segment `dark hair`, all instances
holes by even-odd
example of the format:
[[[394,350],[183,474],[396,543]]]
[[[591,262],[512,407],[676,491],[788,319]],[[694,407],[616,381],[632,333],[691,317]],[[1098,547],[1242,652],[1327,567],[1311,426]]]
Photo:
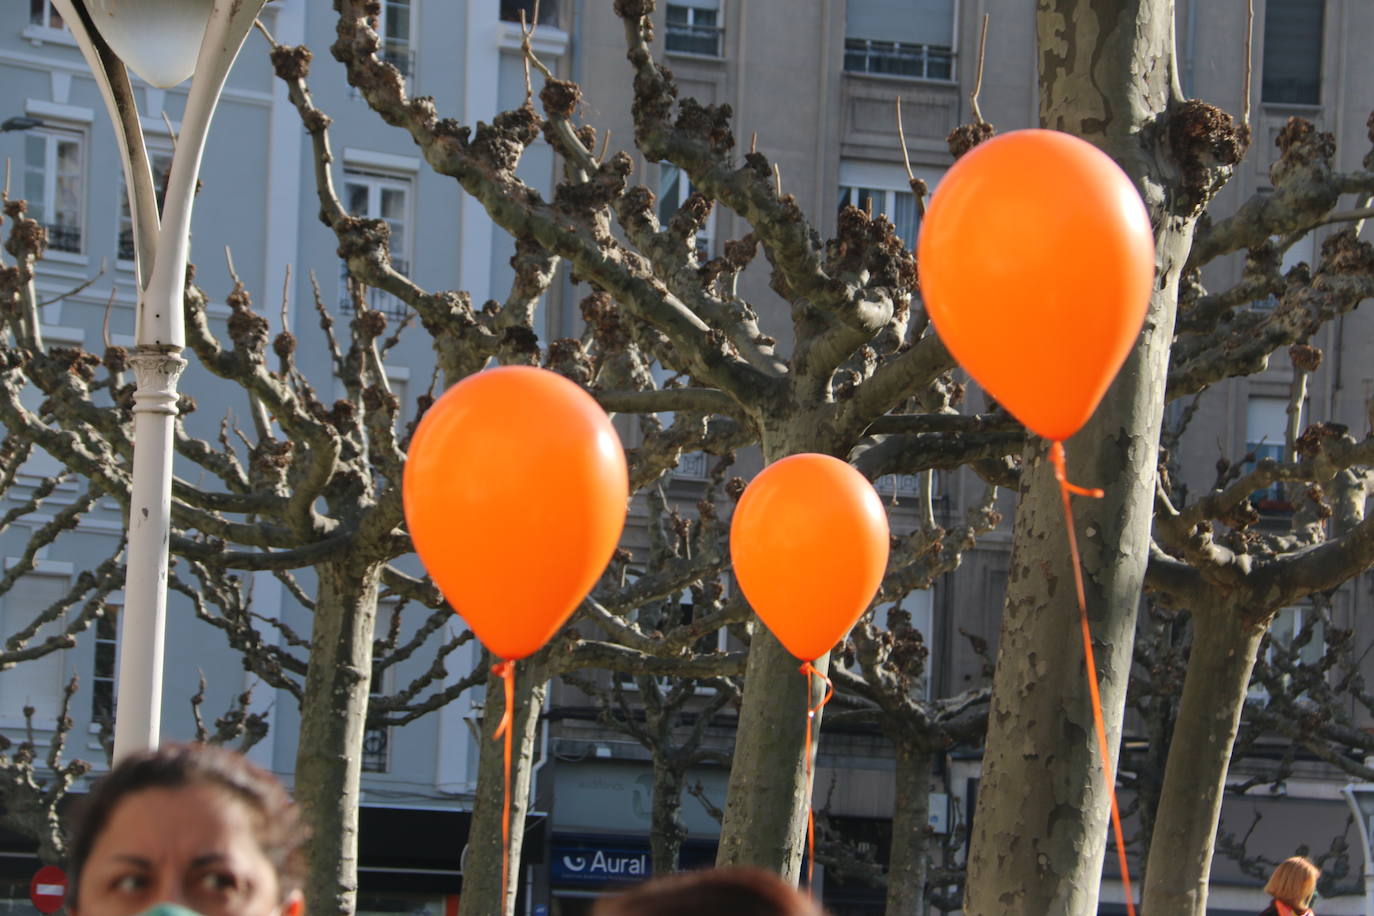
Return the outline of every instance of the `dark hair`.
[[[236,752],[214,745],[170,743],[156,750],[130,755],[115,766],[77,806],[68,854],[70,888],[68,906],[77,905],[82,869],[117,805],[129,795],[152,788],[176,788],[200,784],[222,788],[254,814],[257,843],[276,871],[282,899],[301,886],[305,870],[301,849],[305,834],[296,805],[277,779]]]
[[[672,875],[650,881],[621,895],[600,899],[593,911],[594,916],[821,916],[817,905],[771,873],[753,868],[721,868]]]

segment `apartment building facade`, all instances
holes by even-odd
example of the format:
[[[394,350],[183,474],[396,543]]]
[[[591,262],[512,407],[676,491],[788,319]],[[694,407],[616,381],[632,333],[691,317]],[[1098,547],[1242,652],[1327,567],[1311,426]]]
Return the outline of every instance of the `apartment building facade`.
[[[911,240],[918,224],[895,120],[899,98],[911,170],[934,190],[951,161],[945,137],[969,117],[982,17],[991,19],[979,103],[985,117],[1003,131],[1037,123],[1033,6],[1006,0],[682,0],[657,4],[655,43],[685,96],[733,106],[737,141],[754,142],[779,166],[780,182],[825,233],[843,204],[871,205]],[[108,305],[112,341],[130,343],[134,300],[128,221],[109,124],[81,58],[44,0],[23,0],[0,15],[0,75],[12,112],[43,124],[0,134],[0,151],[51,237],[39,292],[53,299],[90,280],[89,286],[44,308],[46,336],[97,351]],[[347,296],[330,233],[317,222],[309,144],[254,35],[234,71],[211,138],[193,233],[198,280],[214,300],[229,290],[228,247],[238,274],[265,305],[292,275],[284,320],[302,339],[298,357],[310,377],[327,381],[331,372],[313,319],[309,269],[341,315]],[[277,0],[263,18],[279,42],[309,44],[316,53],[311,82],[317,104],[334,118],[335,179],[349,210],[391,223],[394,261],[427,288],[465,289],[478,303],[508,290],[512,244],[452,182],[431,175],[407,138],[383,125],[350,90],[329,53],[333,16],[323,4]],[[652,774],[641,746],[600,725],[585,694],[556,684],[540,731],[527,900],[529,913],[580,915],[604,888],[637,879],[646,870]],[[481,696],[472,696],[402,728],[371,736],[364,795],[361,910],[437,914],[461,891],[460,861],[475,771],[472,730]],[[1364,155],[1374,73],[1354,42],[1374,33],[1374,10],[1348,0],[1256,0],[1250,102],[1257,143],[1216,206],[1223,214],[1266,186],[1276,132],[1295,114],[1336,135],[1341,166],[1354,169]],[[446,112],[472,125],[524,99],[517,16],[534,5],[516,0],[383,0],[383,54]],[[1010,524],[983,537],[957,572],[901,602],[931,647],[930,696],[953,694],[984,682],[983,661],[969,651],[960,628],[996,641],[1010,548]],[[620,26],[608,0],[542,0],[535,49],[586,92],[582,116],[624,148],[633,134],[630,81]],[[885,856],[894,793],[891,746],[875,730],[828,730],[821,743],[816,795],[832,825],[866,855]],[[1278,358],[1262,374],[1217,385],[1203,397],[1179,453],[1192,487],[1206,488],[1215,459],[1274,444],[1292,373]],[[1176,30],[1184,91],[1237,114],[1245,105],[1245,6],[1179,0]],[[1318,850],[1345,829],[1344,777],[1311,761],[1282,797],[1229,800],[1224,825],[1243,832],[1257,809],[1266,819],[1253,851],[1285,856],[1295,835]],[[1371,393],[1368,316],[1356,312],[1321,333],[1328,358],[1312,378],[1306,417],[1362,428]],[[197,648],[168,664],[165,735],[190,735],[189,696],[203,668],[214,708],[248,685],[221,638],[181,607],[173,613],[168,645]],[[98,685],[112,684],[114,635],[107,626],[42,665],[0,673],[0,730],[14,736],[22,725],[14,698],[39,699],[39,718],[55,715],[50,698],[74,671]],[[46,559],[29,591],[0,599],[0,610],[43,601],[81,568],[81,557],[107,555],[120,529],[117,510],[106,504],[67,554]],[[931,826],[937,838],[952,838],[971,817],[979,763],[976,751],[956,748],[941,762],[932,791]],[[708,808],[724,803],[726,769],[707,763],[691,776],[702,797],[685,799],[684,867],[712,860],[716,827]],[[290,780],[298,718],[292,698],[257,686],[254,702],[273,722],[255,758]],[[155,167],[166,161],[186,87],[163,91],[136,83]],[[424,334],[406,335],[387,363],[391,380],[411,414],[433,363]],[[1256,881],[1219,856],[1214,869],[1214,912],[1255,912],[1264,904]],[[983,496],[983,483],[967,474],[939,474],[937,520],[952,526]],[[880,890],[822,876],[824,900],[837,916],[882,912]],[[635,176],[656,191],[665,216],[691,193],[684,174],[635,154]],[[754,265],[740,282],[768,328],[788,327],[787,306],[768,289],[766,266]],[[1338,596],[1335,614],[1369,646],[1374,629],[1360,619],[1370,598],[1366,576]],[[551,296],[540,319],[548,340],[575,332],[574,291],[565,284]],[[302,632],[309,617],[270,575],[262,575],[253,597]],[[916,527],[916,479],[880,480],[898,530]],[[15,842],[0,853],[0,882],[21,903],[33,863]],[[691,503],[703,489],[705,458],[691,455],[667,484],[670,498]],[[91,723],[108,708],[110,687],[101,685],[76,720],[82,753],[100,758]],[[697,240],[708,254],[749,230],[722,208]],[[547,191],[556,165],[548,147],[535,145],[521,167],[525,179]],[[1119,882],[1107,866],[1102,913],[1123,912]],[[1208,271],[1207,283],[1220,289],[1240,276],[1234,258]],[[707,738],[728,759],[733,730],[727,714]],[[643,551],[644,506],[634,507],[626,546]],[[193,364],[181,386],[192,394],[213,389]],[[1327,901],[1322,912],[1360,912],[1358,898]],[[373,306],[399,319],[405,306],[378,293]],[[1280,619],[1291,631],[1309,611],[1295,607]],[[1297,247],[1289,258],[1314,259],[1316,248]],[[35,466],[25,481],[31,488],[48,470]],[[17,543],[18,532],[0,533],[0,544]]]
[[[102,352],[106,344],[132,346],[136,294],[132,232],[113,131],[93,78],[57,11],[45,0],[11,0],[0,12],[0,159],[10,163],[10,195],[27,199],[30,213],[47,227],[49,244],[37,278],[45,343]],[[336,324],[346,328],[353,306],[331,231],[320,222],[310,141],[272,68],[263,36],[251,33],[226,86],[210,135],[192,227],[192,258],[214,328],[223,334],[233,269],[275,332],[288,328],[300,339],[296,362],[327,403],[341,394],[315,311],[313,281]],[[330,6],[301,0],[273,0],[260,18],[279,43],[308,45],[315,53],[310,80],[316,104],[331,115],[334,184],[349,213],[388,221],[394,264],[426,289],[467,289],[477,302],[509,293],[513,242],[490,223],[480,205],[426,168],[410,139],[383,125],[352,90],[327,50],[335,35]],[[406,725],[371,730],[363,754],[359,911],[441,915],[456,908],[477,759],[472,724],[480,715],[481,691]],[[383,56],[401,70],[413,91],[434,93],[464,122],[484,120],[524,99],[517,3],[488,0],[384,0],[379,23]],[[248,675],[221,633],[197,619],[189,602],[175,593],[170,600],[162,736],[186,741],[196,733],[189,699],[205,680],[204,716],[211,721],[251,688],[251,710],[268,718],[269,732],[249,755],[291,785],[300,716],[295,698]],[[24,707],[31,706],[40,756],[52,742],[63,684],[79,676],[66,755],[91,760],[98,776],[107,766],[99,725],[113,713],[118,633],[112,618],[80,634],[75,647],[0,672],[0,734],[17,741],[26,737]],[[36,569],[0,599],[0,632],[10,633],[63,594],[75,577],[115,552],[124,527],[117,504],[104,498],[84,517],[79,528],[40,553]],[[179,387],[200,405],[186,420],[191,434],[215,440],[220,422],[249,426],[249,404],[242,393],[210,375],[191,354]],[[133,78],[151,163],[159,181],[165,176],[190,83],[160,90]],[[414,419],[416,398],[430,387],[434,361],[427,334],[414,325],[386,355],[387,378],[402,404],[402,423]],[[28,887],[37,863],[26,840],[0,831],[0,911],[29,911]],[[272,574],[249,574],[255,612],[308,634],[311,615]],[[0,549],[12,564],[31,533],[80,496],[76,483],[60,484],[41,510],[0,532]],[[542,57],[557,68],[570,43],[554,3],[547,3],[534,41]],[[395,690],[429,667],[442,633],[374,686],[374,693]],[[41,455],[28,463],[6,497],[8,507],[26,500],[58,465]],[[554,159],[545,147],[531,152],[521,174],[547,192]],[[449,660],[451,683],[480,662],[475,646],[463,646]],[[403,302],[372,291],[368,301],[396,325],[406,316]],[[266,639],[282,642],[284,632],[264,624]]]

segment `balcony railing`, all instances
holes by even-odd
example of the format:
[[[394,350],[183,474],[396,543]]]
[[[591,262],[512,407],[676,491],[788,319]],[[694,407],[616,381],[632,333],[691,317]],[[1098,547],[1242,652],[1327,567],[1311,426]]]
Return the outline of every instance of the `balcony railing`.
[[[408,315],[408,307],[406,303],[385,291],[371,287],[365,287],[363,296],[364,304],[370,309],[381,312],[389,317],[401,319]],[[350,278],[346,264],[342,264],[339,307],[340,311],[351,315],[354,311],[353,297],[350,288]],[[390,263],[398,273],[409,274],[409,261],[393,257]]]
[[[386,773],[389,769],[389,728],[384,726],[379,728],[369,728],[365,730],[361,759],[361,771],[372,773]]]
[[[696,54],[706,56],[721,57],[721,38],[724,30],[721,26],[670,22],[666,23],[665,46],[668,51]]]
[[[75,253],[80,253],[81,249],[82,232],[80,227],[62,224],[45,224],[47,235],[47,246],[51,250]]]
[[[501,0],[499,14],[501,20],[511,22],[519,22],[523,11],[526,22],[531,22],[536,4],[535,0]],[[558,27],[558,0],[539,0],[538,4],[539,18],[538,25]]]
[[[941,81],[952,81],[954,77],[954,53],[949,47],[855,38],[847,38],[845,44],[845,59],[844,67],[846,71],[900,76]]]

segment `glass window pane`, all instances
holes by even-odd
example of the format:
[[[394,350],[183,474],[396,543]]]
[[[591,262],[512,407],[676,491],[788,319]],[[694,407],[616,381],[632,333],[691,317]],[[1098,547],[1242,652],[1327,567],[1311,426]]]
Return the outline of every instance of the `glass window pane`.
[[[364,217],[368,215],[368,186],[354,183],[346,183],[345,188],[345,205],[350,215]]]
[[[47,138],[42,135],[30,134],[25,137],[25,163],[27,167],[43,171],[46,167]]]
[[[1323,32],[1324,0],[1267,0],[1263,51],[1262,98],[1267,102],[1298,104],[1318,104],[1320,100]]]
[[[917,210],[915,196],[909,192],[894,192],[894,211],[890,216],[898,235],[906,244],[909,249],[915,242],[917,230]]]
[[[57,143],[57,160],[59,174],[74,174],[80,171],[80,146],[76,141],[62,140]]]
[[[385,26],[385,37],[392,40],[408,41],[410,34],[410,11],[408,5],[388,3]]]
[[[682,171],[674,165],[665,163],[660,165],[660,190],[658,208],[658,214],[661,225],[666,224],[676,212],[680,205],[682,195],[681,186]]]
[[[381,216],[390,221],[405,220],[405,192],[399,189],[391,188],[382,188],[381,193]]]

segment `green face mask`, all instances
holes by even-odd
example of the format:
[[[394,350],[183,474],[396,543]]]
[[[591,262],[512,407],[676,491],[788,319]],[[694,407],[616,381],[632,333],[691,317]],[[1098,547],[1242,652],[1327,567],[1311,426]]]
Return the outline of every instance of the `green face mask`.
[[[198,912],[188,908],[174,903],[160,903],[141,912],[138,916],[201,916]]]

